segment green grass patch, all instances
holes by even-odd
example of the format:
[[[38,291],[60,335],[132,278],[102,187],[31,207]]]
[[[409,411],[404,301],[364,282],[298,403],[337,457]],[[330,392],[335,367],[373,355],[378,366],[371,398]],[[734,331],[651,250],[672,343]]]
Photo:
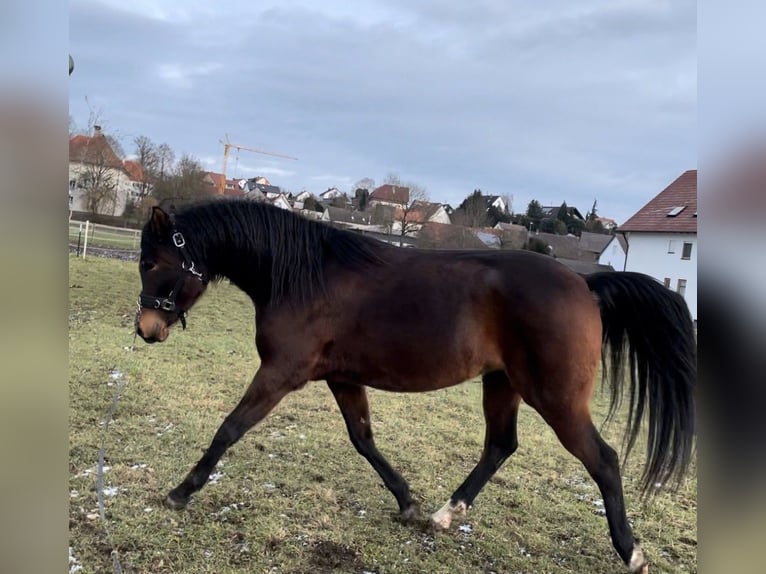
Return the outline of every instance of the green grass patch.
[[[138,340],[132,352],[132,324],[140,285],[136,263],[96,258],[70,258],[69,296],[70,408],[70,547],[83,572],[113,572],[112,553],[115,549],[126,572],[179,573],[267,572],[271,573],[514,572],[620,572],[623,568],[611,543],[597,488],[579,463],[562,448],[551,430],[533,410],[523,404],[519,419],[520,447],[477,498],[467,517],[436,537],[421,524],[402,525],[393,519],[397,504],[368,463],[353,450],[335,402],[323,382],[312,383],[288,397],[224,456],[213,481],[195,495],[186,511],[164,510],[161,498],[184,477],[208,445],[216,429],[241,396],[260,363],[254,347],[254,310],[245,295],[225,283],[213,287],[189,315],[189,329],[173,331],[167,343],[150,346]],[[373,426],[378,447],[409,482],[425,516],[441,506],[479,459],[484,431],[479,384],[471,382],[439,392],[405,395],[370,391]],[[696,572],[696,465],[678,493],[660,495],[643,506],[637,492],[644,452],[638,447],[623,472],[628,515],[651,563],[652,572]],[[95,479],[98,449],[105,436],[105,508],[111,540],[98,514]],[[619,417],[603,434],[612,445],[619,448],[624,419]],[[102,425],[121,379],[125,386],[107,433]],[[598,395],[593,407],[596,422],[604,419],[608,397]]]

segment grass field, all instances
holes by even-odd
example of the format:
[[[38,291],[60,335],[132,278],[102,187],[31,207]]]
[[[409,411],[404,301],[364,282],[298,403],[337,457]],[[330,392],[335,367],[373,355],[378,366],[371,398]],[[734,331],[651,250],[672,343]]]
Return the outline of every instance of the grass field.
[[[520,447],[482,492],[466,517],[449,532],[432,535],[423,524],[401,524],[393,519],[397,505],[368,463],[353,450],[334,400],[321,381],[287,397],[266,420],[227,452],[209,484],[194,496],[186,511],[176,512],[162,508],[161,498],[184,477],[209,443],[217,427],[242,394],[259,364],[254,345],[254,311],[245,296],[226,284],[215,286],[190,314],[187,331],[175,330],[165,344],[149,346],[138,340],[134,351],[130,350],[135,302],[140,288],[136,263],[94,258],[83,260],[70,257],[69,295],[70,411],[70,572],[114,572],[111,553],[115,550],[125,573],[390,573],[395,572],[600,573],[625,571],[610,541],[599,492],[578,462],[562,449],[549,427],[528,407],[522,406],[519,424]],[[473,382],[435,393],[407,395],[370,391],[373,428],[380,449],[407,480],[425,515],[439,508],[477,462],[484,436],[479,385]],[[678,493],[660,495],[643,506],[636,491],[644,453],[638,448],[623,471],[628,513],[654,572],[697,572],[696,465]],[[104,478],[106,525],[99,518],[96,490],[96,468],[99,447],[104,436],[106,467]],[[103,424],[119,383],[125,385],[107,433]],[[620,447],[622,418],[603,432],[614,447]],[[606,409],[606,396],[596,396],[594,418],[600,424]]]

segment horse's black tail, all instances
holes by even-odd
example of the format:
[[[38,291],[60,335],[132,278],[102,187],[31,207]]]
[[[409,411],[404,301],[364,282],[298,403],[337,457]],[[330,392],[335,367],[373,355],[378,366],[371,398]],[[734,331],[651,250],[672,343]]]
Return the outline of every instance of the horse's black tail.
[[[643,417],[648,409],[648,441],[645,466],[641,481],[644,495],[654,492],[657,484],[679,484],[690,463],[696,431],[696,339],[693,322],[684,299],[647,275],[630,272],[605,272],[585,276],[588,286],[598,297],[603,327],[603,346],[602,361],[604,378],[610,382],[611,402],[607,420],[611,418],[621,402],[625,383],[625,367],[629,372],[629,397],[628,426],[625,433],[625,458],[629,454],[635,443]]]

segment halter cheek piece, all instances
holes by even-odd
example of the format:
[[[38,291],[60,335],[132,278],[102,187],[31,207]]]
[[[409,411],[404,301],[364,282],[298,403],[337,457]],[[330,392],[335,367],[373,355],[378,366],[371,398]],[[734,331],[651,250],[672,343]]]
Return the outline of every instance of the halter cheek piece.
[[[176,298],[180,292],[184,282],[185,277],[182,273],[179,277],[174,287],[167,297],[162,298],[141,293],[138,300],[139,311],[144,308],[149,309],[160,310],[176,314],[184,330],[186,327],[186,310],[179,307],[176,303]],[[178,231],[174,231],[172,238],[173,243],[179,250],[184,260],[181,264],[182,269],[191,274],[203,283],[207,283],[202,273],[196,270],[194,263],[185,247],[186,243],[182,234]]]

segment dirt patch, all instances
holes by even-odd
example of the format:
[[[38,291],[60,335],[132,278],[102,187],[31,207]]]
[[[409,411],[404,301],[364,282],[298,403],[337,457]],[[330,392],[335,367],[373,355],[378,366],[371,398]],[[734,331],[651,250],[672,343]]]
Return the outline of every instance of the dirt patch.
[[[311,555],[309,560],[310,564],[321,572],[341,571],[346,572],[359,571],[363,569],[363,564],[358,556],[357,551],[346,545],[340,544],[330,541],[320,541],[313,544],[310,549]]]

